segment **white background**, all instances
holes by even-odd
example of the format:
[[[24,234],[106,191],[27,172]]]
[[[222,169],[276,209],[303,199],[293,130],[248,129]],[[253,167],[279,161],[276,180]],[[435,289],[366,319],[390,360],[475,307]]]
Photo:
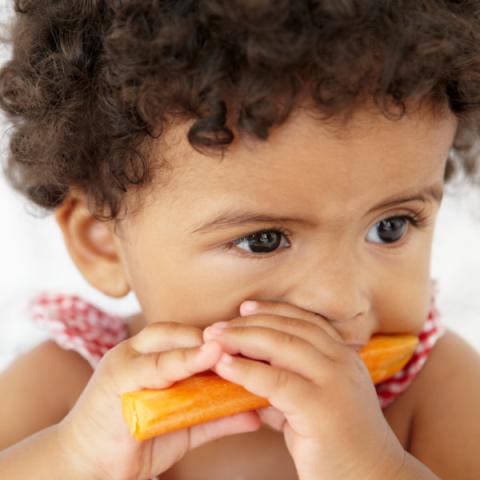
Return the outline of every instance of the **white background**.
[[[130,313],[138,308],[136,300],[132,295],[119,301],[109,299],[97,292],[85,282],[76,270],[67,255],[58,229],[55,225],[53,217],[37,218],[29,214],[24,200],[8,188],[3,179],[0,180],[0,369],[5,367],[15,356],[36,344],[46,337],[31,325],[24,308],[29,297],[39,291],[46,289],[78,294],[116,313]],[[480,187],[476,190],[460,187],[446,196],[439,216],[434,244],[432,266],[432,276],[438,280],[440,292],[437,302],[443,321],[480,351],[480,212]],[[7,149],[8,133],[5,123],[0,123],[0,158],[4,161]],[[0,22],[7,18],[6,0],[0,0]],[[0,54],[2,64],[9,53],[4,49]]]

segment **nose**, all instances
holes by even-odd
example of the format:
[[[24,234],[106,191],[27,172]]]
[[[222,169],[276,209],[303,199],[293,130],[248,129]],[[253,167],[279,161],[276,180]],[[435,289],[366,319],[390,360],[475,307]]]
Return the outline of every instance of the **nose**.
[[[344,323],[366,316],[369,312],[371,303],[367,270],[351,252],[346,254],[334,255],[326,259],[324,255],[318,262],[310,261],[296,276],[292,276],[289,289],[284,296],[285,300],[293,304],[322,316],[333,324]]]

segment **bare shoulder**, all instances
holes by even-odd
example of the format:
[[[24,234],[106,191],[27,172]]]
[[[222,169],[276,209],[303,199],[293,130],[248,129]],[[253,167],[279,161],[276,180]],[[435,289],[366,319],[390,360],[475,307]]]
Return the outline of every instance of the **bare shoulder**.
[[[477,449],[480,444],[480,355],[463,338],[448,330],[432,350],[425,365],[414,383],[415,397],[409,452],[426,465],[441,478],[456,478],[464,480],[477,479],[480,471],[480,456]]]
[[[0,431],[0,450],[40,430],[61,420],[73,405],[91,376],[92,370],[88,363],[76,352],[62,349],[54,341],[46,341],[17,358],[6,370],[0,373],[0,397],[1,401],[0,420],[2,427]]]

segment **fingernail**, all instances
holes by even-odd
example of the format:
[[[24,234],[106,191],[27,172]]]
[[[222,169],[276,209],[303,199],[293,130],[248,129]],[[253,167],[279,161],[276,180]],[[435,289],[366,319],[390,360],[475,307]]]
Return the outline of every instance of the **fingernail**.
[[[257,309],[258,303],[255,301],[246,301],[242,303],[240,307],[240,311],[241,315],[247,315],[252,313]]]
[[[220,362],[224,364],[229,364],[233,363],[233,357],[230,355],[226,353],[223,353],[220,359]]]
[[[214,341],[206,341],[200,348],[196,356],[197,359],[202,362],[207,358],[211,357],[212,350],[218,349],[218,347],[214,347]]]
[[[215,336],[216,335],[220,335],[224,329],[228,326],[228,322],[217,322],[208,327],[204,330],[204,332],[207,336],[211,335]]]
[[[212,342],[206,342],[208,343],[204,343],[200,348],[197,354],[196,355],[197,358],[199,358],[203,359],[204,355],[205,357],[206,355],[210,349],[211,348],[210,345]]]

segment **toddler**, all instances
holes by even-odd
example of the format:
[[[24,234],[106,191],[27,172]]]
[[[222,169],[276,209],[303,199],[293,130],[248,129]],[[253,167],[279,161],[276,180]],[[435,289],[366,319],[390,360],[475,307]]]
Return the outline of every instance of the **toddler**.
[[[11,124],[10,154],[4,170],[12,184],[36,205],[53,211],[72,259],[89,284],[112,298],[134,291],[142,311],[130,318],[117,318],[72,295],[43,295],[33,304],[33,320],[51,331],[51,339],[17,359],[0,377],[0,477],[49,479],[274,480],[386,480],[477,479],[480,473],[480,358],[473,348],[439,323],[430,268],[432,238],[445,184],[462,168],[471,179],[476,175],[478,130],[480,123],[480,6],[475,1],[261,0],[71,0],[17,0],[11,33],[13,56],[0,72],[0,103]],[[207,369],[269,400],[270,407],[226,417],[140,442],[132,438],[121,414],[121,394],[143,388],[164,388]],[[409,363],[393,377],[375,386],[358,352],[375,335],[414,334],[421,343]]]

